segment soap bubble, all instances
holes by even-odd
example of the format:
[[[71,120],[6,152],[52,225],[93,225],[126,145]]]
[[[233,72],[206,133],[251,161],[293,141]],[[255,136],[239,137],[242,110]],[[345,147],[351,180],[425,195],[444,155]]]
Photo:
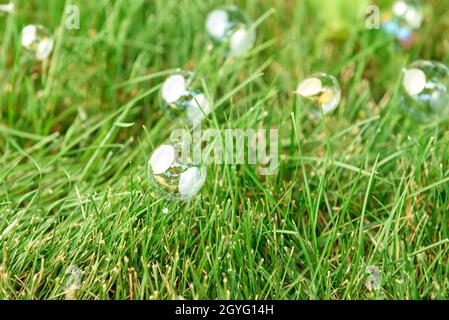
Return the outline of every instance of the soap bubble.
[[[427,122],[442,119],[449,115],[449,68],[440,62],[419,60],[413,63],[405,69],[403,73],[401,93],[401,105],[416,119],[423,122]]]
[[[10,3],[2,4],[0,4],[0,13],[3,12],[7,13],[11,13],[14,12],[14,5],[11,1]]]
[[[235,6],[227,6],[211,11],[209,14],[206,21],[206,30],[216,44],[225,46],[225,55],[228,55],[232,57],[237,57],[242,55],[254,45],[256,36],[255,32],[252,28],[253,23],[249,17]]]
[[[205,118],[212,110],[212,105],[207,97],[204,89],[205,81],[203,77],[192,72],[182,71],[169,76],[163,83],[161,90],[161,95],[163,102],[162,107],[169,112],[169,114],[175,117],[185,117],[194,123],[197,123]]]
[[[189,142],[180,140],[171,140],[159,146],[152,154],[148,163],[149,175],[150,181],[156,190],[158,194],[166,198],[178,200],[188,200],[195,196],[201,189],[206,179],[206,168],[203,163],[195,164],[190,156],[191,150],[191,145]]]
[[[302,81],[298,86],[296,92],[298,94],[305,99],[304,107],[308,113],[309,112],[315,116],[320,116],[334,111],[339,105],[341,98],[341,90],[337,79],[331,75],[323,73],[318,73],[310,76]]]
[[[50,55],[53,50],[54,44],[54,40],[50,36],[48,30],[44,27],[40,25],[28,25],[23,28],[21,37],[21,41],[22,45],[25,49],[33,54],[36,60],[41,61],[47,59]]]
[[[398,41],[400,43],[406,46],[412,45],[416,37],[416,31],[421,27],[423,19],[423,15],[420,1],[406,0],[395,1],[392,7],[392,16],[385,22],[383,26],[386,32],[394,36]]]

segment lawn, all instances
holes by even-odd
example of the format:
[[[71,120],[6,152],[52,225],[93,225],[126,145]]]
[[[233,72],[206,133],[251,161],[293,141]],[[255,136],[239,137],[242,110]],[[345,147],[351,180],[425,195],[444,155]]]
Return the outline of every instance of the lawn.
[[[437,60],[449,65],[449,8],[445,1],[425,0],[425,19],[414,44],[408,48],[400,46],[382,30],[367,29],[363,12],[369,1],[262,0],[234,1],[255,22],[257,37],[254,47],[240,58],[223,57],[219,48],[212,47],[204,25],[208,12],[222,5],[223,1],[181,0],[15,0],[16,14],[0,14],[0,299],[425,299],[448,299],[449,291],[449,119],[423,124],[405,114],[400,105],[402,69],[417,59]],[[197,196],[186,202],[162,198],[149,181],[147,166],[151,153],[170,136],[173,129],[183,125],[181,119],[171,118],[161,108],[160,89],[165,78],[177,67],[203,74],[210,95],[214,98],[214,111],[202,123],[202,129],[279,129],[279,169],[274,175],[260,175],[257,164],[207,164],[207,180]],[[312,120],[303,110],[295,90],[302,79],[318,70],[337,76],[342,90],[342,100],[336,111],[319,120]],[[55,37],[55,49],[46,63],[30,62],[21,46],[21,29],[29,23],[44,24]],[[77,5],[80,13],[80,29],[67,29],[65,5]],[[366,285],[373,269],[379,270],[379,287],[373,289]],[[390,10],[391,1],[378,1],[382,14]]]

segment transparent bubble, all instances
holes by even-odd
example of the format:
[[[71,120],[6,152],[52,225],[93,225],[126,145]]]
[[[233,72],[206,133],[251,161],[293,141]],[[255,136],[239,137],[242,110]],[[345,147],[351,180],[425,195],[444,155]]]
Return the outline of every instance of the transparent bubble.
[[[404,70],[403,74],[401,90],[401,106],[413,117],[418,120],[424,122],[428,122],[441,119],[449,115],[449,68],[440,62],[419,60],[413,63]]]
[[[225,55],[236,57],[240,56],[250,49],[254,44],[256,36],[255,31],[251,28],[253,24],[252,20],[242,11],[235,6],[228,6],[216,9],[210,12],[206,21],[206,30],[216,44],[221,45],[225,47]]]
[[[395,1],[392,7],[392,16],[384,22],[383,26],[387,33],[393,35],[398,41],[400,43],[406,46],[412,45],[416,37],[416,31],[421,27],[423,19],[423,14],[420,1],[406,0]]]
[[[194,163],[191,156],[192,151],[191,144],[185,141],[176,140],[174,141],[169,141],[159,146],[152,154],[148,163],[149,175],[150,181],[158,193],[162,196],[166,198],[178,200],[187,200],[197,195],[204,183],[206,178],[206,168],[203,163],[197,164]]]
[[[375,290],[380,290],[381,288],[381,272],[378,267],[374,265],[371,265],[366,268],[366,272],[368,275],[365,284],[368,290],[372,291]]]
[[[212,110],[212,104],[207,97],[204,89],[205,81],[203,77],[191,72],[182,71],[168,77],[164,82],[161,89],[161,96],[163,101],[162,108],[168,111],[171,116],[178,117],[185,117],[191,121],[196,123],[204,119]]]
[[[339,105],[341,98],[341,90],[337,79],[332,75],[322,73],[318,73],[310,76],[302,81],[298,86],[296,92],[299,95],[304,98],[304,103],[301,105],[307,113],[310,113],[315,116],[320,116],[323,114],[327,114],[335,110]]]
[[[46,28],[40,25],[28,25],[23,28],[21,38],[21,42],[24,49],[33,54],[36,60],[41,61],[47,59],[50,55],[53,50],[54,44],[54,40],[50,36],[50,34]]]
[[[10,3],[2,4],[0,4],[0,13],[2,12],[6,13],[10,13],[14,12],[14,5],[11,1]]]

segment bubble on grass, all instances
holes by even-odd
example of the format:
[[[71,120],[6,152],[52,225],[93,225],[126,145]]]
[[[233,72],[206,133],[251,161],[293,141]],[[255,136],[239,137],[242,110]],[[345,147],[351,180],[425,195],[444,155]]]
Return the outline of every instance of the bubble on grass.
[[[423,14],[420,1],[416,0],[400,0],[394,2],[391,11],[391,16],[387,18],[383,25],[384,30],[389,34],[395,37],[399,43],[405,46],[411,46],[414,42],[416,38],[416,32],[421,27],[423,20]]]
[[[401,106],[413,117],[417,120],[424,122],[436,121],[449,115],[449,68],[445,65],[439,62],[433,61],[420,60],[411,64],[404,70],[401,85]]]
[[[252,28],[253,24],[252,20],[242,11],[235,6],[226,6],[213,10],[208,14],[205,25],[206,30],[215,43],[220,46],[224,46],[225,50],[225,54],[233,57],[237,57],[242,55],[250,49],[254,44],[256,36],[255,32]]]
[[[304,107],[305,111],[316,116],[321,116],[321,114],[327,114],[333,112],[339,105],[341,98],[341,90],[337,79],[332,75],[324,73],[318,73],[310,76],[303,80],[298,86],[296,90],[296,93],[303,97],[304,103],[300,106]]]
[[[177,200],[187,200],[193,198],[201,189],[204,184],[206,177],[206,166],[202,163],[196,164],[192,161],[191,152],[191,145],[189,142],[180,140],[172,140],[163,144],[156,149],[151,156],[148,163],[150,181],[158,194],[166,198]]]
[[[11,1],[10,3],[2,4],[0,4],[0,14],[1,12],[8,13],[13,13],[15,9],[14,5]]]
[[[21,36],[21,42],[22,46],[26,51],[31,52],[36,60],[42,61],[48,58],[53,50],[54,46],[54,41],[51,37],[50,34],[46,28],[40,25],[28,25],[23,28]]]
[[[378,267],[374,265],[371,265],[366,268],[366,272],[368,275],[365,284],[366,288],[370,291],[376,290],[380,290],[381,286],[381,273]]]
[[[164,209],[163,207],[162,213],[164,214],[168,214],[169,213],[169,209],[165,207]]]
[[[207,97],[205,91],[205,79],[201,76],[195,73],[186,71],[181,71],[169,76],[164,82],[161,89],[161,96],[163,101],[162,108],[168,112],[172,117],[184,117],[195,123],[196,123],[204,119],[212,110],[212,104]]]

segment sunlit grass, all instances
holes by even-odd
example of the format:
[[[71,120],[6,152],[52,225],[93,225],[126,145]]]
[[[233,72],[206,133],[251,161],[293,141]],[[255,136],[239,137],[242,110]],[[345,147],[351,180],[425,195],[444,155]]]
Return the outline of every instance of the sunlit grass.
[[[244,58],[223,60],[217,51],[211,50],[203,27],[206,13],[223,1],[131,0],[71,1],[81,9],[81,30],[66,30],[63,0],[18,0],[16,14],[0,17],[0,298],[11,299],[175,299],[179,298],[326,299],[411,299],[448,298],[449,286],[448,202],[449,198],[449,121],[420,126],[402,114],[397,101],[401,69],[413,59],[434,59],[449,64],[448,10],[443,1],[426,1],[426,21],[413,48],[401,50],[379,30],[366,30],[363,19],[358,24],[340,17],[336,31],[324,4],[313,1],[235,1],[255,20],[259,19],[257,44]],[[147,180],[146,166],[150,154],[177,125],[160,110],[159,88],[168,71],[178,68],[191,69],[204,75],[218,108],[203,124],[203,128],[279,128],[280,166],[277,175],[263,177],[254,165],[209,165],[207,181],[199,196],[187,204],[158,199]],[[341,106],[323,121],[309,121],[294,93],[300,79],[316,71],[330,72],[339,78],[343,93]],[[56,48],[49,63],[43,66],[24,60],[20,45],[20,29],[28,23],[42,23],[55,32]],[[365,286],[368,265],[378,266],[382,277],[381,290],[370,292]],[[81,273],[80,289],[67,293],[67,267],[77,266]]]

